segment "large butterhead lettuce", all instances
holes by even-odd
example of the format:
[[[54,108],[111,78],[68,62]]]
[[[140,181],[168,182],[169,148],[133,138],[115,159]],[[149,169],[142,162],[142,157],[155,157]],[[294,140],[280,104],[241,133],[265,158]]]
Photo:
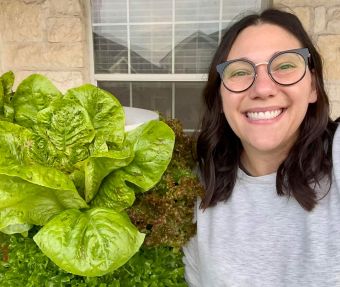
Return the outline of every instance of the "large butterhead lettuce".
[[[100,276],[121,266],[138,250],[145,237],[131,223],[124,210],[133,204],[136,192],[146,192],[158,182],[171,159],[174,142],[174,132],[162,121],[151,121],[130,132],[124,132],[125,119],[124,112],[118,100],[108,93],[94,86],[88,84],[69,90],[64,96],[46,77],[39,75],[32,75],[20,83],[16,91],[12,92],[14,75],[10,72],[0,76],[0,231],[9,234],[26,232],[34,225],[43,226],[33,239],[46,255],[60,267],[69,272],[85,276]]]

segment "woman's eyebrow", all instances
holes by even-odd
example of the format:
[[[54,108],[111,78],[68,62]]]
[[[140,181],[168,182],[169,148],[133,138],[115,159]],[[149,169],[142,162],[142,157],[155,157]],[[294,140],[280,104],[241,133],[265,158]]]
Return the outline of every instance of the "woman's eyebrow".
[[[244,57],[240,57],[231,59],[224,60],[227,61],[243,60],[246,60],[254,63],[255,65],[256,63],[254,61],[249,58],[245,56]],[[264,61],[261,61],[257,63],[267,62],[273,57],[277,54],[283,52],[287,51],[285,50],[278,50],[274,52],[269,58]]]

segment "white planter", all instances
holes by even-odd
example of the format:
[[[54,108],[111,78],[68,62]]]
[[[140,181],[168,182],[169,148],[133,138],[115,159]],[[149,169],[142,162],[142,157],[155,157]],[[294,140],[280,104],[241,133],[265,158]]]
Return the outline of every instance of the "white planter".
[[[131,107],[122,107],[124,108],[125,116],[125,131],[127,131],[131,130],[148,121],[153,120],[158,120],[160,115],[156,112],[149,110]]]

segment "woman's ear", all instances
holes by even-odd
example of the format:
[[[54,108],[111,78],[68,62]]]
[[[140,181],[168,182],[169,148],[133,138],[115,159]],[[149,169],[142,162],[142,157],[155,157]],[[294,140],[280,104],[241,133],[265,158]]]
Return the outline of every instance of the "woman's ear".
[[[314,70],[315,69],[311,70],[311,91],[309,99],[309,103],[315,103],[317,100],[317,95],[316,82],[317,80],[315,76]]]

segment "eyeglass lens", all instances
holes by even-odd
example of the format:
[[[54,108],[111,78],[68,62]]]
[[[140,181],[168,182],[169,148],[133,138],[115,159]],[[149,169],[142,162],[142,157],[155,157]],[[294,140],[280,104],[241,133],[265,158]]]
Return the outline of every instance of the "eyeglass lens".
[[[279,84],[284,85],[290,85],[296,83],[302,79],[305,73],[306,65],[304,58],[300,54],[293,52],[288,52],[275,56],[270,60],[268,70],[272,79]],[[229,90],[237,92],[243,91],[249,88],[254,82],[256,74],[255,65],[243,60],[238,60],[227,65],[223,72],[223,83]]]

